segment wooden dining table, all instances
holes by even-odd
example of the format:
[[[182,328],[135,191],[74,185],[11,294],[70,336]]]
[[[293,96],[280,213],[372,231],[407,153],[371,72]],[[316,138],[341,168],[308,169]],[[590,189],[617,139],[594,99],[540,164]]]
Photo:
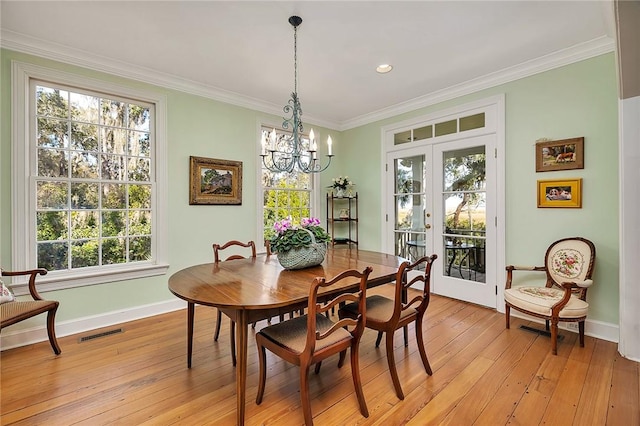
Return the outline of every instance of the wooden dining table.
[[[237,424],[244,425],[247,369],[248,327],[251,323],[276,316],[306,307],[311,283],[315,277],[325,277],[330,279],[347,269],[363,270],[368,266],[374,268],[368,279],[368,287],[372,287],[393,281],[399,265],[407,259],[390,254],[347,248],[329,249],[322,264],[314,267],[296,270],[285,270],[279,263],[276,255],[260,255],[254,258],[241,259],[193,266],[180,270],[171,276],[168,283],[169,289],[175,296],[187,301],[187,324],[188,342],[187,353],[188,367],[191,367],[193,327],[195,304],[217,307],[236,324],[237,365],[236,372]],[[355,281],[318,295],[328,298],[335,294],[357,288],[359,282]]]

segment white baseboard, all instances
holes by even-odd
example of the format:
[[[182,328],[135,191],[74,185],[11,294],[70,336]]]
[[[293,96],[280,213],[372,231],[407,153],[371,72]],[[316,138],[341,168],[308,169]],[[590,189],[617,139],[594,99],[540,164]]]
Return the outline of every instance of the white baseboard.
[[[56,322],[56,333],[57,337],[61,337],[84,332],[139,319],[174,311],[186,308],[186,302],[178,299],[173,299],[167,301],[135,307],[126,310],[122,310],[61,322]],[[42,315],[44,325],[25,329],[20,329],[13,332],[9,329],[3,329],[0,338],[0,346],[1,350],[14,348],[44,341],[48,341],[48,337],[46,327],[46,315]]]
[[[607,323],[600,321],[586,319],[585,324],[585,335],[604,340],[617,343],[619,342],[619,326],[616,324]],[[511,312],[511,316],[520,318],[534,322],[544,324],[544,320],[536,317],[533,317],[512,309]],[[572,323],[560,322],[558,328],[577,333],[577,322],[572,324],[576,324],[576,329],[570,328],[567,325]]]

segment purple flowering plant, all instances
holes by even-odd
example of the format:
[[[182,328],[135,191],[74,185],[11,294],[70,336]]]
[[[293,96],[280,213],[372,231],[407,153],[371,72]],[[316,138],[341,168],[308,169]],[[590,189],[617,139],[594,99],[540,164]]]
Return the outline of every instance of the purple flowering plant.
[[[313,242],[310,232],[312,233],[316,243],[324,243],[330,240],[330,236],[320,225],[320,220],[317,218],[302,218],[299,225],[293,223],[291,217],[275,222],[273,226],[275,234],[270,240],[270,246],[272,251],[278,253],[283,253],[295,248],[309,247]]]

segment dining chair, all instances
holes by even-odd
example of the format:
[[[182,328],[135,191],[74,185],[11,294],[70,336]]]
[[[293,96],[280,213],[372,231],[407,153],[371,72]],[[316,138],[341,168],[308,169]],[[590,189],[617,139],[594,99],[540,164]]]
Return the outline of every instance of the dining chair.
[[[356,270],[346,270],[329,280],[319,276],[313,280],[309,293],[307,314],[263,328],[255,335],[259,358],[259,386],[255,402],[260,405],[264,395],[266,379],[266,349],[288,362],[299,366],[301,404],[306,425],[313,425],[310,401],[308,376],[311,365],[319,363],[330,356],[340,353],[338,368],[344,364],[347,349],[350,349],[351,373],[361,414],[365,417],[369,416],[368,410],[364,396],[359,372],[358,351],[360,339],[364,330],[364,322],[366,315],[366,304],[360,303],[366,296],[367,279],[373,268],[367,266],[362,273]],[[334,306],[347,302],[358,304],[359,308],[354,318],[345,318],[335,322],[322,315]],[[339,294],[331,300],[323,303],[318,301],[318,292],[326,293],[354,279],[360,280],[357,292]]]
[[[535,317],[545,319],[546,330],[550,333],[553,354],[557,356],[558,325],[559,321],[568,322],[578,322],[580,347],[584,347],[585,322],[589,306],[586,300],[587,290],[593,283],[592,276],[594,269],[596,254],[594,244],[589,240],[579,237],[572,237],[558,240],[552,243],[546,251],[544,266],[518,266],[510,265],[505,268],[507,274],[504,294],[506,327],[510,329],[510,312],[511,308]],[[531,285],[531,280],[525,285],[513,286],[513,271],[525,271],[529,272],[540,271],[545,272],[546,277],[545,281],[539,280],[537,285]]]
[[[390,373],[397,396],[401,401],[405,398],[399,379],[394,358],[394,332],[402,327],[405,331],[403,344],[408,345],[406,331],[407,325],[415,321],[416,340],[424,368],[428,375],[432,375],[432,370],[428,360],[423,338],[422,327],[424,316],[430,300],[430,273],[433,262],[437,259],[437,254],[429,256],[424,256],[413,263],[406,261],[401,264],[396,274],[394,295],[393,299],[380,295],[373,295],[366,298],[366,319],[365,326],[379,332],[374,346],[379,347],[383,333],[386,333],[386,355]],[[359,305],[354,303],[349,303],[340,308],[338,312],[339,318],[353,318],[358,315]],[[423,287],[417,295],[412,292],[412,299],[407,301],[408,288],[417,284]]]
[[[2,302],[0,305],[1,329],[45,312],[47,312],[47,331],[50,344],[55,354],[59,355],[61,350],[58,344],[55,332],[55,316],[59,305],[58,301],[45,300],[41,297],[36,288],[36,279],[37,275],[46,275],[48,270],[40,268],[38,269],[23,271],[9,271],[1,270],[1,276],[29,276],[28,287],[32,300],[17,301],[5,286],[3,282],[2,287]]]
[[[233,250],[235,253],[227,257],[224,261],[227,261],[241,259],[245,259],[246,257],[236,253],[239,251],[250,249],[252,258],[256,258],[256,250],[255,243],[251,241],[244,243],[236,240],[232,240],[222,245],[215,243],[212,245],[214,254],[214,262],[219,264],[221,252],[225,250]],[[233,366],[236,366],[236,356],[235,333],[235,322],[231,320],[230,329],[230,340],[232,360]],[[216,325],[214,335],[214,341],[218,341],[222,320],[222,313],[218,308]],[[255,323],[253,323],[251,327],[255,327]]]

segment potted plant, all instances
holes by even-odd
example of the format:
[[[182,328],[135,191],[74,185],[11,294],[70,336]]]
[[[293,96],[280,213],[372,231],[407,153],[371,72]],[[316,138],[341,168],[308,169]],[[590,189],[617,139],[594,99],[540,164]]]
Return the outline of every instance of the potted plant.
[[[340,176],[337,178],[332,178],[332,183],[331,187],[334,191],[334,195],[337,197],[344,197],[349,186],[351,186],[354,184],[349,180],[348,175],[344,177]]]
[[[291,217],[279,221],[275,221],[273,228],[276,234],[270,240],[270,246],[272,251],[276,253],[280,264],[286,269],[300,269],[317,265],[323,262],[327,248],[327,243],[330,239],[329,235],[320,225],[320,220],[316,218],[302,218],[299,225],[292,222]]]

